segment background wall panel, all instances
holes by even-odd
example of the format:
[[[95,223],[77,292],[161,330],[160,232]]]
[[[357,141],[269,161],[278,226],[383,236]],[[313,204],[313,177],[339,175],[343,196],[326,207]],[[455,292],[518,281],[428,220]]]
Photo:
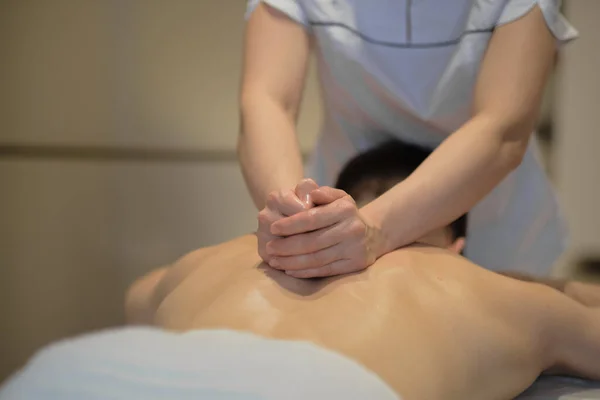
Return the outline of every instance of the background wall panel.
[[[565,48],[561,58],[555,103],[556,136],[554,162],[557,183],[570,226],[571,234],[570,248],[566,257],[567,263],[578,261],[580,257],[590,256],[600,260],[600,158],[597,154],[600,150],[600,138],[598,114],[600,107],[600,53],[598,49],[598,40],[600,36],[600,27],[597,23],[597,17],[600,13],[600,2],[593,0],[566,1],[566,11],[570,19],[580,32],[580,38]]]
[[[233,150],[237,138],[239,122],[237,104],[241,65],[245,6],[245,0],[172,0],[102,0],[4,0],[0,6],[0,80],[3,88],[0,92],[0,143],[137,147]],[[314,71],[312,67],[299,128],[299,137],[304,149],[310,148],[318,129],[320,118],[320,102]]]
[[[224,241],[256,229],[256,213],[244,186],[237,164],[230,162],[167,163],[0,160],[0,181],[3,185],[0,212],[0,340],[0,379],[39,347],[53,340],[77,333],[123,323],[123,299],[126,288],[133,280],[152,269],[171,262],[190,250]]]

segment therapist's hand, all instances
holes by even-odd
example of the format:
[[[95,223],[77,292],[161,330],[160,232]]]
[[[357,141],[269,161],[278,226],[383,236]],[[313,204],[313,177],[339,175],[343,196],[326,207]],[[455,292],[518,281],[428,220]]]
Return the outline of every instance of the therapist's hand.
[[[381,233],[357,207],[352,197],[342,190],[324,186],[312,191],[310,197],[316,207],[301,211],[292,216],[280,219],[272,223],[270,233],[281,238],[271,239],[266,248],[270,265],[276,269],[285,270],[287,274],[299,278],[325,277],[359,271],[369,266],[383,253],[384,241]]]
[[[313,207],[310,195],[310,193],[319,187],[312,179],[304,179],[293,189],[275,191],[269,194],[265,207],[258,213],[258,229],[256,233],[258,241],[258,253],[263,260],[268,263],[272,257],[266,252],[266,244],[279,237],[271,233],[272,224],[282,219]]]

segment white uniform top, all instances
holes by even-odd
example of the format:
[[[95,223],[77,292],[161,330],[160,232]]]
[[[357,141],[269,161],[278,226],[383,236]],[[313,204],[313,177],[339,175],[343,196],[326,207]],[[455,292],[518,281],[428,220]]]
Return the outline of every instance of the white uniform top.
[[[469,119],[474,87],[482,59],[494,28],[523,16],[537,4],[541,9],[549,28],[559,43],[575,38],[577,33],[559,13],[559,0],[266,0],[262,0],[306,27],[314,37],[325,110],[322,130],[312,159],[310,175],[323,185],[331,185],[345,162],[355,155],[390,138],[394,138],[434,148]],[[547,274],[566,245],[566,229],[554,192],[537,157],[536,142],[532,140],[522,164],[469,213],[466,255],[475,262],[492,270],[509,268],[539,274]],[[261,0],[248,0],[248,15]]]

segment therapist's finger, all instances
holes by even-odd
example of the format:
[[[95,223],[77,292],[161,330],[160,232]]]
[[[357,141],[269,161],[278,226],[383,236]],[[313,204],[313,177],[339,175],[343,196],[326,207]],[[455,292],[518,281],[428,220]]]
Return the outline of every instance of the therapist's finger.
[[[325,249],[308,254],[304,254],[295,256],[283,257],[274,257],[270,259],[269,265],[280,270],[291,271],[312,269],[316,269],[342,259],[343,249],[340,243]]]
[[[268,242],[266,246],[268,254],[275,256],[292,256],[313,253],[332,246],[342,241],[344,237],[345,223],[338,223],[328,227],[307,233],[289,236],[281,238],[276,238]]]
[[[351,198],[345,191],[338,189],[326,186],[322,186],[317,189],[313,190],[310,194],[312,201],[317,205],[322,205],[331,203],[339,199],[341,199],[347,196],[351,199]]]
[[[293,190],[289,189],[274,191],[267,196],[267,207],[285,216],[290,216],[307,209],[308,207],[301,201]]]
[[[315,181],[311,179],[303,179],[297,185],[295,189],[295,193],[302,203],[303,202],[309,209],[314,205],[311,198],[310,193],[315,190],[319,188]]]
[[[286,274],[296,278],[314,278],[334,276],[349,273],[360,271],[362,268],[358,267],[350,260],[345,259],[336,261],[322,267],[313,269],[297,270],[291,271],[293,270],[286,271]]]
[[[289,217],[280,219],[271,225],[271,234],[279,236],[289,236],[313,231],[327,227],[352,216],[356,211],[356,205],[352,202],[338,200],[333,203],[317,207],[301,212]]]

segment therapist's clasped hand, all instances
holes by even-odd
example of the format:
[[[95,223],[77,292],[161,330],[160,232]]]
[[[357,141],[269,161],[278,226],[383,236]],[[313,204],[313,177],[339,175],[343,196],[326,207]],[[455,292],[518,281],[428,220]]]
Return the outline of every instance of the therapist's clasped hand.
[[[287,216],[278,218],[269,223],[269,233],[264,235],[264,240],[259,240],[259,254],[272,267],[284,271],[289,275],[299,278],[323,277],[360,271],[368,267],[383,253],[384,241],[381,232],[361,212],[352,198],[344,191],[325,186],[320,188],[312,180],[305,180],[303,186],[306,190],[306,181],[311,182],[313,189],[307,194],[313,204],[303,209],[296,207],[291,210],[288,205],[295,202],[276,193],[271,194],[266,208],[280,209],[280,214]],[[285,207],[294,212],[285,213]],[[301,191],[296,194],[307,196]],[[266,229],[266,222],[261,228]],[[262,246],[266,241],[266,247]]]
[[[304,179],[293,189],[281,190],[275,191],[269,194],[266,202],[266,206],[258,213],[258,228],[256,234],[258,242],[258,252],[260,256],[265,262],[269,263],[272,257],[267,252],[266,247],[268,243],[278,238],[271,233],[271,226],[276,222],[287,217],[311,208],[313,204],[310,198],[310,192],[319,187],[314,181],[309,179]]]

